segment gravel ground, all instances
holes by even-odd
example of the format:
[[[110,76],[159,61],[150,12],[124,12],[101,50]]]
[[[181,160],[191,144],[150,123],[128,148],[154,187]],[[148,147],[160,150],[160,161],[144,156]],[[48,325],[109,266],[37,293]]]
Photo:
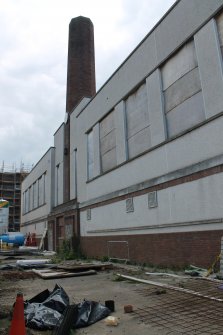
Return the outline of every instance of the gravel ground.
[[[115,311],[111,315],[118,319],[118,325],[112,327],[106,325],[105,320],[102,320],[88,327],[75,330],[74,334],[97,335],[134,335],[138,334],[143,335],[190,334],[222,334],[223,322],[220,317],[223,312],[223,302],[217,302],[187,294],[170,290],[170,291],[151,285],[147,285],[139,283],[127,281],[117,280],[116,272],[132,276],[167,284],[171,284],[172,286],[190,289],[219,298],[223,301],[223,291],[219,289],[219,282],[197,281],[189,277],[183,278],[164,276],[149,276],[145,274],[145,270],[153,272],[154,269],[143,269],[135,266],[119,265],[115,264],[115,268],[111,270],[99,271],[96,275],[58,279],[44,280],[36,276],[31,271],[22,271],[14,270],[0,271],[0,335],[8,334],[7,326],[10,326],[10,316],[17,292],[23,292],[24,300],[28,300],[45,289],[52,291],[56,284],[61,285],[68,295],[71,304],[81,303],[84,300],[91,300],[103,303],[107,300],[114,300],[115,304]],[[124,305],[133,304],[133,311],[144,309],[140,317],[132,313],[124,313]],[[27,329],[27,335],[52,335],[52,331],[38,331]],[[69,265],[75,262],[70,261],[65,263]],[[143,317],[146,310],[146,318]],[[146,324],[143,320],[147,320]]]
[[[135,307],[141,306],[146,302],[135,290],[143,285],[124,281],[117,281],[115,274],[122,269],[113,269],[99,272],[95,275],[83,277],[77,277],[60,279],[44,280],[33,275],[30,271],[26,272],[14,270],[8,271],[0,271],[0,334],[8,333],[5,327],[10,323],[10,315],[17,292],[23,292],[24,300],[28,300],[48,287],[51,292],[56,284],[61,285],[68,295],[70,299],[70,303],[78,303],[84,300],[91,300],[101,302],[103,305],[106,300],[114,300],[115,304],[115,312],[110,315],[118,317],[118,326],[114,327],[106,325],[104,319],[88,327],[76,330],[74,334],[87,334],[91,335],[106,334],[112,335],[121,334],[135,335],[139,333],[142,335],[154,334],[161,335],[167,332],[153,329],[136,318],[133,315],[124,313],[124,305],[131,304]],[[36,335],[40,334],[44,335],[53,334],[50,331],[46,332],[40,331],[28,330],[27,335],[31,334]],[[138,273],[138,269],[133,267],[127,272],[131,275]],[[4,318],[8,314],[8,320]],[[127,273],[126,269],[123,269],[124,272]]]

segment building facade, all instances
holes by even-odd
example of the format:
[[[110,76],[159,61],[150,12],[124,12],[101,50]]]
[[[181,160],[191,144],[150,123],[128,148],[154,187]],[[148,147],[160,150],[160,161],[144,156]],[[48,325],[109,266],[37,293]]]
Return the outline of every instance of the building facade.
[[[54,152],[55,150],[52,146],[39,161],[28,176],[24,180],[22,184],[22,198],[21,211],[22,215],[21,222],[21,230],[25,235],[34,234],[39,241],[47,229],[47,220],[48,216],[52,209],[54,204],[54,163],[55,157]],[[47,246],[46,240],[44,245]]]
[[[18,169],[12,166],[6,166],[3,162],[0,171],[0,199],[4,199],[8,201],[7,228],[4,224],[4,230],[13,232],[20,230],[21,214],[21,184],[24,179],[28,174],[29,168],[20,167],[22,168]]]
[[[55,189],[54,206],[48,218],[52,249],[59,247],[59,241],[74,235],[79,237],[82,252],[90,257],[101,257],[106,256],[145,263],[167,266],[180,266],[191,264],[202,266],[209,266],[221,251],[221,238],[223,234],[223,208],[222,201],[223,179],[223,152],[222,148],[223,104],[222,94],[223,90],[223,0],[181,0],[176,2],[166,14],[95,95],[82,92],[83,100],[77,99],[65,122],[55,135],[55,174],[54,185]]]

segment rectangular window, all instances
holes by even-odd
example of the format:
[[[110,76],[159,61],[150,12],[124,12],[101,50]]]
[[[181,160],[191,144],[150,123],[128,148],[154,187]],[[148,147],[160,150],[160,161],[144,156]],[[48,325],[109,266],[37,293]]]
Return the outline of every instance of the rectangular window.
[[[38,180],[38,207],[42,205],[43,203],[43,177],[41,176]]]
[[[34,204],[33,208],[37,208],[38,204],[38,193],[37,182],[34,182],[33,185],[33,206]]]
[[[127,133],[127,137],[128,151],[129,159],[147,150],[151,147],[150,130],[149,116],[148,107],[146,84],[142,84],[137,90],[126,99],[125,104],[126,117]]]
[[[43,175],[43,204],[47,203],[46,202],[46,171]]]
[[[222,55],[223,55],[223,11],[217,18],[217,25],[219,37],[220,46]]]
[[[32,204],[32,197],[33,193],[32,190],[32,186],[30,186],[29,189],[29,211],[31,211],[33,209]]]
[[[94,174],[94,148],[93,135],[93,131],[90,131],[87,135],[87,163],[88,169],[87,171],[88,175],[88,179],[89,179],[93,178]]]
[[[56,167],[56,179],[55,192],[56,192],[55,196],[55,200],[56,204],[55,203],[56,207],[59,203],[59,163]]]
[[[76,148],[73,152],[73,180],[74,194],[75,199],[77,196],[77,150]]]
[[[114,111],[113,111],[100,122],[100,153],[102,172],[108,171],[117,165],[116,150],[116,135],[114,117]]]
[[[25,192],[23,192],[23,212],[25,215],[26,201],[25,196]]]
[[[26,190],[25,193],[25,212],[26,214],[29,210],[29,190]]]
[[[187,129],[201,122],[205,119],[203,100],[201,89],[201,85],[195,49],[194,41],[191,41],[186,44],[173,56],[166,62],[162,68],[163,91],[165,103],[165,111],[168,135],[170,137],[174,136]]]

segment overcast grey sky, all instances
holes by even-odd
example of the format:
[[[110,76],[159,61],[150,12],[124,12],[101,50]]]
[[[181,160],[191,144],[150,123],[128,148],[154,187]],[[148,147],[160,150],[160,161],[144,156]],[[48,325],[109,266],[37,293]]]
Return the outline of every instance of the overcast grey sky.
[[[97,91],[159,20],[176,0],[115,0],[111,1],[95,0],[0,0],[0,168],[3,160],[8,165],[16,164],[19,168],[21,161],[26,165],[31,165],[37,162],[53,143],[53,134],[64,120],[65,111],[68,29],[69,23],[72,18],[80,15],[89,17],[94,25],[96,72]]]

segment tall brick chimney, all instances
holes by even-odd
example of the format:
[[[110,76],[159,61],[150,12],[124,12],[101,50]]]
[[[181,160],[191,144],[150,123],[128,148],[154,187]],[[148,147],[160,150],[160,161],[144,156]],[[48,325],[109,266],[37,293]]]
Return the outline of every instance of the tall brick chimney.
[[[64,188],[63,192],[64,196],[64,202],[70,201],[70,117],[69,119],[70,114],[74,108],[80,101],[84,97],[93,97],[96,91],[95,84],[95,68],[94,45],[94,32],[93,25],[90,19],[85,17],[79,16],[71,20],[69,27],[68,54],[67,73],[67,91],[66,104],[67,122],[65,123],[64,134]]]
[[[90,19],[85,17],[79,16],[71,20],[69,27],[68,57],[67,74],[67,89],[66,112],[70,114],[73,109],[83,97],[90,97],[94,96],[96,91],[95,84],[95,68],[94,45],[94,30],[93,25]]]

